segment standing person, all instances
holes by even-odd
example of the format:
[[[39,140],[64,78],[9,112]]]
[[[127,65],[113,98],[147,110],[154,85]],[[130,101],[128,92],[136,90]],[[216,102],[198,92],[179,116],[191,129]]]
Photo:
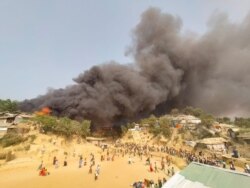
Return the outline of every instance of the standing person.
[[[89,174],[92,174],[92,165],[90,165],[89,172]]]
[[[230,168],[231,170],[235,170],[235,167],[233,161],[231,161]]]
[[[250,168],[248,164],[246,162],[245,165],[245,171],[246,173],[250,173]]]
[[[64,165],[62,166],[67,166],[67,158],[65,156]]]
[[[38,166],[38,170],[41,170],[43,167],[43,161],[40,162],[42,163]]]
[[[96,171],[95,173],[95,178],[93,179],[97,180],[99,175]]]
[[[95,172],[95,180],[97,180],[100,173],[100,165],[98,164],[96,169]]]
[[[162,181],[164,185],[167,181],[165,177],[164,177]]]
[[[59,167],[59,163],[57,158],[55,161],[55,168],[57,169]]]
[[[128,164],[131,164],[132,162],[132,160],[130,156],[129,155]]]
[[[162,184],[163,185],[161,180],[159,178],[158,181],[159,188],[162,188]]]
[[[225,169],[226,167],[226,162],[224,160],[222,163],[223,168]]]
[[[81,168],[83,163],[83,159],[81,155],[79,161],[79,168]]]
[[[55,165],[57,159],[56,156],[54,156],[53,161],[53,165]]]
[[[172,176],[175,174],[174,166],[173,168],[172,166],[171,172]]]
[[[155,167],[154,170],[155,168],[155,173],[158,172],[158,168],[156,162],[155,163]]]
[[[163,160],[161,162],[161,171],[162,169],[165,173],[165,164]]]
[[[153,172],[153,168],[151,163],[150,166],[149,171],[152,172]]]

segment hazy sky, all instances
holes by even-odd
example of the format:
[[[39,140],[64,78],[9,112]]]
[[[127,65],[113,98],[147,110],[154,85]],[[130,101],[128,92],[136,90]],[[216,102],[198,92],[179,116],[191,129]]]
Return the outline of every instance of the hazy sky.
[[[7,99],[7,98],[21,100],[27,98],[32,98],[45,93],[49,87],[56,88],[60,88],[73,83],[72,79],[80,73],[94,65],[100,64],[113,60],[123,63],[129,63],[133,60],[125,56],[126,48],[131,44],[131,31],[139,21],[141,13],[149,7],[159,7],[162,11],[177,15],[183,20],[183,32],[189,32],[202,33],[206,31],[206,25],[209,18],[215,11],[227,12],[231,20],[237,22],[241,21],[250,10],[250,0],[0,0],[0,98]]]

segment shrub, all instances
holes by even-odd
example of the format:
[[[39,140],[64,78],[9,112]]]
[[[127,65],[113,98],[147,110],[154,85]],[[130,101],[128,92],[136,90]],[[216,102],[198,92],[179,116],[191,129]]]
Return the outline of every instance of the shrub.
[[[9,99],[5,100],[1,100],[0,98],[0,111],[1,111],[16,112],[17,110],[17,103],[16,101],[12,101]]]
[[[31,150],[30,149],[30,145],[25,145],[27,146],[24,146],[25,151]]]
[[[0,153],[0,160],[2,160],[6,159],[6,155],[8,155],[4,152],[5,153]]]
[[[90,131],[91,121],[87,120],[85,120],[81,122],[79,126],[80,131],[78,132],[79,136],[83,137],[84,138],[90,135]]]
[[[164,137],[169,138],[171,134],[170,124],[171,124],[170,120],[164,117],[160,118],[158,121],[158,125],[156,126],[152,126],[150,127],[149,132],[150,132],[155,136],[160,135],[158,134],[162,134]]]
[[[12,145],[16,145],[26,140],[27,139],[17,134],[12,133],[8,133],[6,134],[0,139],[0,143],[3,147],[7,147]]]
[[[84,138],[90,134],[90,128],[91,122],[87,120],[80,122],[73,120],[70,119],[66,117],[61,118],[57,118],[52,116],[44,115],[37,115],[33,120],[41,125],[41,129],[45,134],[49,132],[52,133],[59,135],[64,136],[67,138],[71,138],[73,135],[77,135],[82,137]]]
[[[30,143],[33,143],[34,141],[37,137],[36,135],[30,135],[29,134],[28,139],[30,139]]]
[[[51,132],[53,131],[57,124],[57,119],[55,117],[46,115],[37,115],[34,119],[33,117],[33,121],[34,121],[40,124],[41,125],[41,129],[44,133]]]
[[[15,154],[14,154],[10,151],[8,151],[6,155],[6,160],[5,158],[6,162],[7,162],[15,159],[16,158]]]

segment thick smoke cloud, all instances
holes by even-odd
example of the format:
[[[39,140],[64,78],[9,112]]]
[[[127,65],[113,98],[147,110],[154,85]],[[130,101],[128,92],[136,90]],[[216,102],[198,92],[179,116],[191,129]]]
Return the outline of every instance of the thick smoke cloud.
[[[90,119],[97,125],[108,125],[138,118],[149,114],[155,112],[165,113],[166,110],[172,107],[181,107],[189,105],[203,108],[208,111],[215,114],[231,114],[236,112],[245,113],[250,112],[250,100],[249,100],[250,88],[250,16],[238,24],[230,23],[226,15],[222,14],[213,16],[208,23],[209,27],[207,32],[201,36],[186,34],[182,34],[182,22],[180,18],[167,14],[163,13],[158,9],[154,8],[150,8],[142,14],[140,22],[133,31],[132,46],[128,49],[127,54],[133,57],[135,63],[131,65],[123,65],[113,62],[94,67],[75,78],[76,84],[69,86],[64,89],[52,90],[45,95],[31,100],[26,100],[21,103],[21,109],[25,111],[33,111],[46,106],[50,107],[54,113],[61,116],[65,115],[75,119],[81,119],[85,118]]]

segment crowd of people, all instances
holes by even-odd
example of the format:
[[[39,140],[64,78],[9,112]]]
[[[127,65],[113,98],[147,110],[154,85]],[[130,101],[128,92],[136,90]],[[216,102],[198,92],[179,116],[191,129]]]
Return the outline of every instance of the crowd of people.
[[[40,177],[41,176],[46,176],[50,174],[42,161],[40,165],[38,167]],[[94,154],[91,153],[90,156],[90,162],[89,169],[88,173],[91,174],[93,173],[92,170],[95,165],[95,158]],[[79,155],[79,157],[78,168],[82,168],[83,166],[87,166],[87,158],[84,159],[84,162],[82,155]],[[55,169],[58,169],[59,167],[59,162],[56,156],[53,157],[52,165],[53,165]],[[95,180],[97,180],[100,174],[100,165],[98,164],[95,170],[94,177]],[[66,158],[65,156],[63,163],[63,167],[69,166],[68,165],[67,156]],[[75,157],[75,151],[73,154],[73,157]]]
[[[135,182],[132,184],[133,188],[162,188],[162,187],[166,182],[167,181],[166,178],[161,179],[163,180],[159,179],[157,180],[159,181],[155,182],[152,180],[144,179],[144,181],[139,181]]]
[[[133,188],[161,188],[167,180],[167,178],[173,176],[175,173],[175,166],[173,162],[173,158],[176,157],[180,158],[187,162],[187,164],[193,162],[197,162],[209,165],[218,166],[218,167],[227,168],[225,161],[221,160],[216,154],[210,154],[201,152],[203,151],[195,152],[186,150],[181,148],[177,149],[174,147],[164,146],[146,145],[141,145],[133,143],[117,143],[108,148],[101,147],[102,151],[100,155],[100,162],[107,161],[114,161],[116,157],[120,157],[124,158],[128,157],[128,164],[130,165],[135,162],[134,157],[143,162],[145,158],[145,168],[151,173],[162,173],[165,175],[162,179],[158,178],[157,181],[145,179],[143,180],[137,181],[132,184]],[[81,155],[78,155],[79,159],[78,164],[78,168],[82,168],[84,166],[89,166],[88,174],[94,174],[94,180],[98,180],[100,173],[100,166],[98,163],[96,166],[96,154],[91,153],[88,160]],[[50,174],[43,164],[43,161],[39,167],[39,176],[46,176]],[[55,169],[59,168],[59,161],[55,155],[52,163]],[[235,170],[235,165],[233,161],[231,161],[228,167],[232,170]],[[67,156],[66,155],[62,163],[64,167],[68,166]],[[250,169],[248,164],[245,164],[245,172],[250,174]],[[76,157],[76,153],[74,149],[73,157]],[[95,169],[93,173],[94,167]]]

